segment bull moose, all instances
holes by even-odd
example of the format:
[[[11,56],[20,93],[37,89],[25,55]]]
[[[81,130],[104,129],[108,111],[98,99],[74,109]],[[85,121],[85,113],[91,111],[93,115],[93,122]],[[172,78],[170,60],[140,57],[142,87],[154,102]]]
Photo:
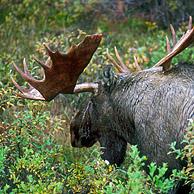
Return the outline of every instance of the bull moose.
[[[112,66],[108,65],[105,69],[103,79],[98,82],[76,84],[80,75],[86,67],[99,45],[102,38],[102,34],[87,35],[80,44],[72,46],[66,54],[57,51],[53,52],[45,43],[44,45],[49,57],[45,63],[35,58],[35,60],[44,68],[45,75],[42,80],[36,80],[29,73],[25,59],[23,60],[24,67],[24,71],[14,64],[16,70],[28,84],[29,88],[22,88],[16,81],[12,79],[13,83],[20,91],[20,96],[24,98],[36,100],[50,101],[60,93],[69,94],[88,92],[93,93],[92,97],[86,102],[73,119],[70,126],[71,138],[71,143],[73,147],[90,147],[99,140],[102,150],[102,158],[108,160],[111,164],[115,163],[119,165],[123,162],[125,155],[127,143],[133,144],[137,144],[139,149],[142,154],[147,156],[149,162],[153,161],[160,165],[164,162],[167,162],[170,170],[175,168],[179,169],[183,167],[182,161],[176,160],[173,154],[168,155],[170,144],[176,140],[179,149],[189,120],[194,118],[194,64],[183,62],[173,66],[171,64],[172,59],[190,45],[194,40],[194,28],[192,25],[192,18],[190,17],[188,30],[177,42],[176,38],[176,34],[173,27],[171,26],[173,45],[171,46],[169,39],[166,40],[167,48],[167,55],[151,68],[142,71],[135,58],[136,67],[139,71],[135,72],[131,72],[128,67],[124,64],[115,47],[116,60],[108,53],[108,57],[113,66],[117,69],[118,73],[116,75],[112,70]],[[181,193],[181,187],[174,192],[175,193]]]

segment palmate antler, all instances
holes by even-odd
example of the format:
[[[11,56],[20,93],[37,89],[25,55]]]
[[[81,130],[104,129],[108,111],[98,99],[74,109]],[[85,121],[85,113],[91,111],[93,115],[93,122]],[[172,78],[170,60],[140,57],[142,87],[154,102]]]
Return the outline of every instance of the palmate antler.
[[[178,42],[177,42],[176,38],[176,34],[174,29],[172,25],[170,25],[170,27],[172,35],[173,43],[173,47],[171,48],[169,39],[166,36],[166,47],[168,54],[163,58],[156,64],[155,63],[154,67],[162,66],[163,67],[163,71],[168,71],[171,67],[171,61],[173,57],[174,57],[181,52],[186,48],[192,43],[194,42],[194,27],[192,27],[192,18],[190,15],[189,19],[189,23],[187,32],[182,36]]]
[[[23,62],[24,68],[24,73],[20,68],[14,64],[16,71],[28,82],[29,88],[24,89],[12,78],[14,85],[22,92],[18,95],[22,97],[35,100],[42,100],[49,101],[53,99],[57,94],[62,93],[67,94],[67,93],[90,92],[94,92],[98,89],[98,84],[94,83],[86,83],[75,85],[80,75],[88,64],[94,53],[98,47],[102,38],[102,34],[96,34],[94,35],[90,35],[86,36],[84,40],[80,44],[72,46],[67,53],[68,54],[63,54],[57,50],[56,52],[53,52],[48,46],[44,44],[46,50],[49,57],[45,63],[42,62],[35,58],[36,61],[43,67],[45,74],[43,80],[37,80],[33,78],[30,74],[28,70],[26,60],[25,62],[25,58]]]
[[[189,19],[189,23],[187,32],[182,36],[178,42],[177,42],[176,38],[176,34],[174,29],[172,25],[170,25],[172,36],[173,47],[171,48],[170,42],[167,36],[166,39],[166,49],[168,54],[152,67],[157,67],[162,66],[162,69],[164,72],[169,70],[171,67],[171,61],[173,57],[174,57],[181,52],[191,44],[194,42],[194,27],[192,27],[192,18],[190,15]],[[130,70],[123,62],[115,46],[115,51],[116,61],[109,53],[107,49],[107,56],[110,61],[118,71],[120,73],[129,73],[130,71]],[[141,71],[141,67],[139,65],[137,61],[137,58],[134,56],[135,67],[137,71]]]

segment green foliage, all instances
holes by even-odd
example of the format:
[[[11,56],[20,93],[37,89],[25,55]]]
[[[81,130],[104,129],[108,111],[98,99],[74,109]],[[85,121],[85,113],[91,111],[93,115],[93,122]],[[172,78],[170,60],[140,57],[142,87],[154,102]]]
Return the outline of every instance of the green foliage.
[[[163,166],[162,167],[158,167],[155,163],[151,163],[148,167],[149,168],[149,172],[148,176],[143,170],[144,165],[145,166],[146,157],[144,156],[140,157],[140,153],[137,148],[137,146],[131,146],[131,149],[128,155],[127,161],[131,164],[127,166],[126,165],[126,169],[117,169],[119,172],[115,178],[107,185],[105,189],[107,192],[105,193],[130,193],[134,194],[141,193],[149,194],[160,193],[168,193],[169,190],[173,188],[174,184],[175,181],[171,178],[166,178],[165,175],[168,169],[167,164],[163,164]]]
[[[167,170],[167,166],[165,163],[161,168],[152,163],[148,166],[149,170],[148,176],[143,169],[147,157],[141,156],[136,146],[131,146],[126,158],[126,164],[119,168],[108,164],[107,161],[100,160],[100,153],[96,146],[90,149],[74,149],[67,145],[61,145],[56,140],[54,128],[56,130],[61,128],[61,120],[56,121],[53,126],[50,120],[50,113],[46,109],[45,103],[18,100],[14,96],[10,98],[13,88],[7,88],[0,91],[5,100],[1,112],[2,121],[0,141],[0,187],[2,193],[63,193],[61,192],[70,193],[123,193],[148,193],[166,193],[173,187],[177,180],[184,179],[191,183],[193,179],[193,165],[192,161],[193,139],[193,124],[189,127],[185,137],[184,148],[180,150],[173,149],[172,151],[178,153],[178,157],[184,158],[183,156],[187,157],[188,162],[188,167],[181,171],[175,170],[170,178],[166,178],[165,174]],[[17,103],[17,110],[13,105]],[[13,103],[10,105],[9,101]]]
[[[140,192],[151,193],[153,187],[155,192],[163,189],[163,183],[169,180],[164,178],[165,171],[159,169],[159,175],[148,178],[141,168],[144,166],[145,157],[140,157],[136,146],[131,147],[132,152],[129,152],[129,162],[133,162],[127,167],[120,169],[110,165],[106,161],[102,161],[96,148],[94,148],[87,160],[86,152],[84,152],[82,158],[79,158],[79,162],[75,162],[75,157],[73,162],[70,158],[66,158],[65,155],[70,155],[71,148],[64,147],[57,144],[53,140],[51,135],[45,133],[44,127],[47,120],[47,113],[33,116],[33,112],[24,112],[22,118],[18,117],[18,120],[10,127],[9,132],[1,136],[1,145],[4,148],[0,152],[2,156],[1,163],[1,182],[0,184],[2,192],[23,193],[62,193],[62,191],[68,192],[101,193],[109,193],[113,192],[124,193],[128,191],[132,193],[136,193]],[[154,185],[153,180],[154,178],[162,183]],[[36,129],[34,123],[40,129]]]
[[[148,175],[144,172],[143,168],[147,159],[145,156],[140,156],[137,146],[131,146],[126,158],[127,163],[121,167],[109,165],[107,161],[100,160],[100,153],[96,146],[90,149],[74,149],[67,145],[60,145],[56,140],[53,132],[49,127],[53,127],[50,121],[50,115],[48,111],[45,111],[45,105],[39,106],[35,103],[28,103],[26,110],[15,111],[8,117],[12,117],[13,122],[9,123],[3,122],[5,129],[0,138],[0,181],[1,193],[72,193],[118,193],[146,193],[150,194],[159,193],[166,193],[173,187],[177,180],[184,179],[191,183],[193,179],[193,165],[192,161],[193,141],[193,124],[189,127],[185,137],[183,149],[177,151],[174,147],[172,153],[177,152],[182,159],[188,158],[188,166],[181,171],[175,170],[170,178],[164,177],[168,169],[166,164],[160,167],[153,163],[148,166],[149,171]],[[56,129],[61,123],[55,123]]]
[[[163,166],[162,167],[158,167],[158,169],[155,163],[151,163],[149,166],[149,171],[150,171],[149,175],[150,181],[155,187],[159,192],[160,193],[168,193],[168,192],[172,187],[173,189],[174,184],[174,180],[169,178],[165,178],[165,175],[168,169],[167,164],[163,164]],[[158,173],[158,174],[156,173],[157,171]]]
[[[176,142],[171,143],[171,147],[172,151],[170,151],[170,154],[176,154],[176,158],[181,160],[187,163],[186,167],[185,167],[179,172],[176,171],[178,170],[174,170],[172,176],[174,176],[175,179],[183,179],[188,183],[192,184],[192,188],[194,188],[194,163],[193,165],[194,159],[194,123],[191,119],[189,126],[186,130],[185,137],[184,135],[184,140],[182,141],[183,147],[184,145],[183,149],[177,149],[176,146]]]

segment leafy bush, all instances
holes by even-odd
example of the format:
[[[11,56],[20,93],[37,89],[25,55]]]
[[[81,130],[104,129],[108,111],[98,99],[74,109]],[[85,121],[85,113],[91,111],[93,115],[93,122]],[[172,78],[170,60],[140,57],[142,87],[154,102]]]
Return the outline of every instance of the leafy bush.
[[[194,123],[191,119],[189,126],[186,130],[186,131],[183,142],[181,143],[184,145],[183,149],[177,149],[176,146],[176,142],[173,142],[171,145],[171,149],[173,150],[169,152],[169,154],[174,153],[178,156],[175,158],[182,160],[182,161],[186,161],[187,165],[179,172],[178,173],[175,169],[173,172],[173,175],[174,179],[184,179],[186,184],[191,184],[192,188],[192,191],[194,191],[194,153],[193,155],[194,149]]]
[[[40,108],[36,109],[37,105],[32,103],[26,110],[13,112],[13,121],[1,135],[0,140],[0,172],[0,187],[2,193],[90,193],[140,193],[166,193],[173,187],[177,180],[184,179],[193,184],[193,165],[192,161],[193,139],[193,124],[189,127],[184,140],[185,147],[181,150],[177,150],[173,147],[172,151],[178,153],[178,157],[187,158],[188,162],[188,166],[181,171],[174,170],[171,178],[166,178],[165,174],[167,170],[167,163],[160,167],[153,163],[148,166],[149,170],[148,176],[143,170],[146,159],[145,155],[141,157],[136,145],[131,147],[126,158],[127,163],[122,168],[107,164],[109,163],[100,159],[100,153],[96,146],[90,149],[74,149],[69,146],[63,146],[56,142],[53,132],[49,129],[50,123],[50,119],[49,112],[44,110],[44,105]],[[55,123],[56,128],[61,123]]]

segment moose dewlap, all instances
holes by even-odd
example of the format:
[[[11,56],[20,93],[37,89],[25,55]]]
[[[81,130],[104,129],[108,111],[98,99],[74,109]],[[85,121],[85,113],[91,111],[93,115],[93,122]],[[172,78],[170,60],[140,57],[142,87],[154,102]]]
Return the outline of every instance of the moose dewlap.
[[[127,143],[133,144],[137,144],[142,154],[147,156],[149,162],[153,161],[159,164],[167,162],[170,170],[174,168],[180,169],[184,165],[180,160],[176,160],[174,155],[168,154],[171,142],[176,141],[179,148],[181,147],[181,141],[183,140],[184,132],[188,125],[189,119],[194,119],[194,64],[186,62],[180,63],[172,67],[171,62],[172,58],[181,52],[191,44],[194,40],[194,27],[192,27],[192,18],[190,17],[188,30],[177,42],[176,38],[176,34],[173,27],[171,26],[173,41],[172,48],[168,39],[166,40],[168,54],[150,69],[142,70],[134,56],[137,72],[131,72],[121,59],[116,48],[115,49],[116,61],[111,55],[107,53],[110,61],[119,73],[115,75],[109,65],[104,72],[104,79],[96,83],[88,83],[76,84],[79,76],[88,64],[91,58],[101,41],[102,35],[98,34],[86,36],[84,40],[78,45],[71,47],[67,53],[63,54],[58,51],[54,52],[47,46],[45,47],[49,56],[45,64],[37,59],[35,60],[44,68],[45,76],[43,80],[37,80],[32,77],[28,71],[26,63],[24,59],[24,72],[14,64],[14,67],[29,84],[29,89],[24,89],[13,80],[13,82],[20,91],[20,96],[25,98],[37,100],[52,100],[58,93],[71,93],[92,92],[93,96],[86,102],[73,119],[70,127],[72,147],[90,147],[99,140],[103,152],[102,157],[112,163],[121,164],[124,159]]]

